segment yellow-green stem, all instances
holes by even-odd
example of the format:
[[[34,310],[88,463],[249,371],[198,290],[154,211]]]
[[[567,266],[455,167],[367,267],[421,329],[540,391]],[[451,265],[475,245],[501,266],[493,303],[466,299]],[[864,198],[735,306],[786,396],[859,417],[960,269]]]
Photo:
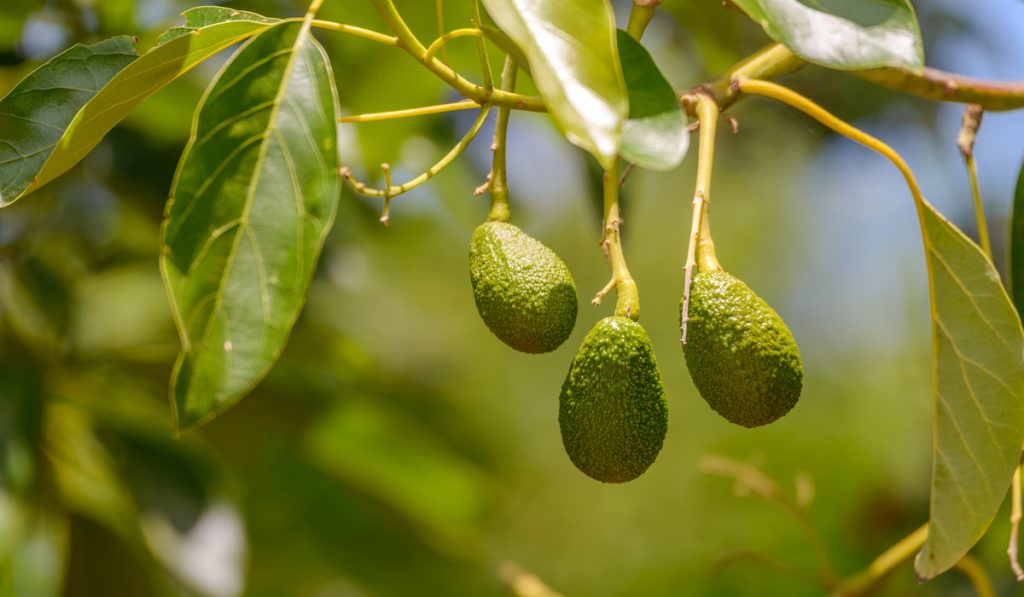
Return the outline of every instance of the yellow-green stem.
[[[619,197],[618,170],[618,159],[615,158],[610,168],[605,171],[603,179],[604,205],[604,228],[602,244],[607,254],[612,270],[612,280],[617,297],[615,315],[628,317],[638,321],[640,314],[640,308],[638,288],[628,269],[621,246],[620,229],[621,221]]]
[[[1010,527],[1010,538],[1008,544],[1007,553],[1011,567],[1018,581],[1024,581],[1024,570],[1019,563],[1018,554],[1018,549],[1019,529],[1024,512],[1022,512],[1022,490],[1021,486],[1022,478],[1022,470],[1019,466],[1014,473],[1011,484],[1011,504]]]
[[[435,4],[435,8],[437,24],[437,34],[439,38],[444,36],[445,32],[444,15],[443,4],[445,0],[436,0]],[[449,63],[450,61],[447,51],[447,47],[445,45],[442,49],[443,63]]]
[[[976,220],[978,229],[979,245],[991,261],[993,256],[983,202],[980,193],[974,157],[972,153],[964,156],[965,163],[968,173],[971,188]]]
[[[344,116],[338,118],[338,123],[355,123],[372,122],[404,118],[409,117],[427,115],[480,108],[480,104],[472,100],[462,100],[457,102],[407,109],[375,113]]]
[[[639,42],[645,30],[649,23],[653,18],[656,7],[660,2],[660,0],[634,0],[626,30],[628,34]]]
[[[714,99],[720,111],[724,110],[739,98],[739,94],[732,85],[732,81],[737,78],[760,79],[771,78],[793,72],[803,67],[806,63],[781,44],[773,43],[750,55],[710,81],[697,87],[694,92],[682,95],[681,100],[689,115],[693,115],[699,94],[706,94]]]
[[[477,39],[477,47],[483,79],[483,86],[488,89],[493,89],[493,77],[490,62],[487,51],[485,37],[482,33],[482,21],[480,13],[479,0],[470,0],[471,4],[471,20],[474,26],[481,34]],[[506,88],[507,90],[514,91],[514,89]]]
[[[435,176],[454,161],[473,140],[479,132],[487,118],[491,106],[483,106],[469,131],[448,153],[429,169],[415,178],[403,184],[382,189],[369,188],[363,183],[355,179],[351,172],[346,169],[342,171],[343,176],[356,193],[366,196],[384,198],[390,198],[406,192],[422,184]]]
[[[499,90],[494,90],[472,83],[435,58],[427,60],[425,56],[427,49],[411,30],[399,13],[391,0],[370,0],[386,23],[398,39],[398,45],[419,61],[439,78],[464,96],[483,104],[492,104],[530,111],[547,111],[541,97],[527,96]]]
[[[974,104],[966,105],[963,111],[961,127],[956,142],[965,163],[971,189],[979,238],[979,244],[991,262],[993,258],[984,209],[977,178],[977,173],[973,150],[985,110],[980,105]]]
[[[975,590],[977,597],[995,597],[995,593],[987,573],[985,569],[977,559],[969,555],[965,555],[954,567],[962,572],[968,579]]]
[[[440,36],[431,43],[427,48],[422,60],[425,62],[433,62],[438,51],[447,47],[447,43],[452,40],[462,37],[472,37],[483,38],[483,32],[477,28],[460,28],[446,33]]]
[[[922,547],[927,537],[928,526],[926,523],[888,549],[875,559],[866,569],[842,582],[833,593],[833,597],[849,597],[864,594],[872,588],[894,569],[912,558]]]
[[[692,202],[690,234],[686,261],[684,267],[684,286],[680,334],[681,343],[686,344],[690,294],[693,270],[696,265],[700,271],[709,271],[721,269],[715,256],[714,246],[711,238],[708,210],[712,177],[715,139],[719,114],[718,106],[714,98],[703,93],[697,93],[694,108],[700,125],[697,174],[694,194]]]
[[[491,203],[488,219],[492,221],[509,221],[510,217],[509,195],[506,170],[506,150],[507,132],[511,109],[507,107],[501,107],[498,112],[492,149],[493,157],[491,175],[489,183]],[[504,64],[501,79],[501,88],[505,90],[514,91],[518,67],[513,59],[509,55]]]
[[[385,45],[397,47],[399,45],[398,38],[360,27],[330,21],[318,20],[312,20],[311,25],[316,28],[335,31],[357,36]]]

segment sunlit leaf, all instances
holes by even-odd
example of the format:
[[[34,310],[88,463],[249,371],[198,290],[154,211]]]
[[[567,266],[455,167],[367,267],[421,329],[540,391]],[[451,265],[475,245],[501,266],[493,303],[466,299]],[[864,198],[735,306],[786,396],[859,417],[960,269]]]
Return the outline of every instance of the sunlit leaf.
[[[923,46],[915,13],[909,0],[731,0],[752,19],[762,26],[770,37],[786,46],[799,56],[810,62],[842,70],[856,70],[886,66],[902,66],[917,70],[924,67]]]
[[[925,202],[919,208],[931,284],[935,398],[934,411],[933,466],[928,540],[916,559],[916,572],[923,579],[932,578],[953,566],[985,534],[1005,496],[1024,445],[1024,335],[1019,318],[992,263],[973,242]]]
[[[1009,250],[1007,270],[1014,303],[1019,314],[1024,318],[1024,164],[1022,164],[1016,186],[1010,219]]]
[[[61,53],[31,73],[8,93],[0,102],[0,205],[9,203],[18,198],[33,181],[76,114],[112,77],[137,58],[133,39],[128,36],[119,36],[89,46],[78,44]]]
[[[0,101],[0,206],[7,205],[58,177],[80,161],[137,104],[219,51],[270,26],[272,21],[258,15],[223,9],[213,11],[203,8],[185,12],[187,26],[141,56],[136,56],[133,40],[125,35],[90,46],[76,46],[59,55],[32,73]]]
[[[685,156],[689,143],[687,124],[676,93],[645,48],[621,29],[618,33],[618,48],[629,98],[629,117],[624,125],[620,150],[621,156],[641,167],[653,170],[668,170],[678,165]]]
[[[183,430],[212,418],[244,396],[264,377],[280,354],[302,306],[325,237],[334,216],[339,188],[336,142],[337,100],[328,59],[302,21],[276,24],[247,43],[231,59],[208,90],[197,113],[191,139],[179,163],[162,233],[164,247],[161,262],[183,347],[172,377],[171,391],[177,429]]]
[[[537,2],[526,0],[483,0],[487,11],[502,30],[519,45],[529,61],[531,75],[552,116],[570,141],[592,153],[605,168],[609,167],[617,153],[623,125],[628,113],[628,101],[616,45],[616,33],[614,15],[608,0],[564,0],[557,2]]]

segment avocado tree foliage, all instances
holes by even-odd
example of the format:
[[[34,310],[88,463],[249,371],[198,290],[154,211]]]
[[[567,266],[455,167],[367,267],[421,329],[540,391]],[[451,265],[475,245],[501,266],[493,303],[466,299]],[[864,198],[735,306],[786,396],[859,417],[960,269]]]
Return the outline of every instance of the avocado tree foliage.
[[[792,407],[800,390],[800,363],[786,326],[744,284],[742,295],[784,341],[785,380],[765,383],[767,415],[740,411],[729,401],[758,383],[756,377],[730,376],[729,352],[749,341],[707,321],[716,312],[715,297],[689,296],[721,268],[714,256],[709,215],[716,124],[731,104],[754,94],[778,100],[891,160],[905,177],[918,215],[928,274],[931,303],[934,443],[929,521],[863,573],[843,580],[823,575],[828,589],[842,595],[865,592],[894,567],[916,555],[915,570],[923,581],[961,564],[988,529],[1009,491],[1016,522],[1021,517],[1019,461],[1024,440],[1024,338],[1019,311],[1024,302],[1024,178],[1019,189],[1010,240],[1012,301],[995,268],[975,178],[972,148],[982,111],[1024,108],[1024,86],[967,79],[926,67],[917,20],[909,0],[850,0],[840,14],[799,0],[731,0],[734,5],[762,27],[773,42],[713,79],[680,92],[671,87],[640,40],[660,1],[635,0],[626,29],[618,30],[609,0],[473,1],[472,22],[426,43],[413,33],[392,0],[370,0],[389,29],[385,33],[316,18],[322,0],[314,0],[304,16],[275,18],[221,7],[194,7],[142,55],[128,36],[71,47],[36,69],[0,100],[0,206],[24,199],[77,164],[138,103],[218,52],[240,43],[201,98],[169,195],[161,235],[160,267],[182,346],[169,386],[177,434],[217,417],[246,395],[273,367],[301,310],[344,184],[357,194],[381,199],[386,224],[392,199],[426,182],[453,162],[478,134],[491,111],[498,112],[491,175],[478,191],[491,193],[489,221],[473,239],[473,287],[483,320],[503,341],[525,352],[548,352],[566,339],[576,318],[576,286],[562,261],[544,246],[512,226],[505,163],[505,140],[512,111],[546,112],[567,141],[589,152],[604,171],[604,222],[600,244],[611,267],[611,279],[592,301],[616,291],[615,317],[598,323],[570,371],[562,397],[563,439],[574,464],[603,481],[626,481],[643,473],[660,450],[666,427],[664,395],[649,339],[640,324],[639,290],[627,267],[620,240],[619,189],[633,167],[664,171],[679,166],[688,149],[690,129],[699,128],[699,154],[687,259],[682,268],[681,336],[691,371],[705,397],[737,415],[729,420],[770,422]],[[809,65],[842,71],[921,98],[967,104],[960,145],[975,189],[980,245],[968,237],[924,199],[906,162],[887,145],[833,116],[825,108],[770,80]],[[342,115],[331,60],[313,34],[350,35],[405,54],[466,98],[454,103],[363,115]],[[339,154],[338,125],[477,109],[468,132],[441,160],[410,181],[393,182],[389,165],[382,165],[385,186],[376,189],[356,179]],[[443,59],[446,44],[460,37],[473,37],[480,56],[480,72],[460,73]],[[517,93],[517,73],[531,78],[538,95]],[[502,73],[491,72],[490,52],[505,56]],[[558,292],[544,279],[529,276],[557,270]],[[699,373],[718,366],[723,369],[708,378]]]

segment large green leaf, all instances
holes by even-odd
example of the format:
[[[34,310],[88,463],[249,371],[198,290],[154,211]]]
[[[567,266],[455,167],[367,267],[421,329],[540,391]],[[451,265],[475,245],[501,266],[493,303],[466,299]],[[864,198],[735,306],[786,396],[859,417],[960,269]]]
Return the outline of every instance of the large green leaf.
[[[785,45],[803,59],[828,67],[843,70],[857,70],[887,66],[901,66],[919,70],[924,66],[923,46],[915,13],[909,0],[731,0],[763,28],[771,38]]]
[[[336,206],[339,184],[336,143],[337,96],[327,56],[311,36],[308,23],[291,21],[276,24],[252,39],[232,57],[205,94],[176,175],[162,233],[164,247],[161,263],[183,347],[170,383],[178,431],[205,422],[237,401],[262,379],[278,357],[301,308]]]
[[[483,0],[487,11],[502,30],[519,45],[529,62],[531,75],[552,116],[570,141],[592,153],[605,168],[610,167],[616,157],[624,124],[628,113],[628,100],[617,50],[614,14],[608,0],[561,0],[557,2],[539,2],[528,0]]]
[[[254,14],[213,7],[202,7],[185,12],[186,26],[173,29],[175,35],[165,34],[164,41],[140,57],[136,55],[132,39],[124,35],[92,46],[76,46],[59,55],[29,75],[0,102],[0,206],[7,205],[59,176],[76,164],[137,104],[215,53],[270,26],[272,20]]]
[[[629,99],[629,116],[623,127],[620,154],[626,159],[641,167],[653,170],[669,170],[678,165],[684,158],[689,144],[689,134],[686,121],[674,89],[661,73],[653,59],[644,47],[623,30],[618,31],[618,47]]]
[[[929,531],[927,541],[916,561],[916,571],[922,579],[931,578],[954,566],[985,533],[1001,505],[1019,461],[1024,440],[1024,336],[1020,320],[993,265],[978,246],[925,202],[918,204],[929,272],[932,302],[934,406],[934,444]]]
[[[1022,164],[1016,187],[1010,218],[1009,249],[1007,270],[1014,302],[1018,312],[1024,318],[1024,164]]]
[[[90,45],[75,45],[52,59],[31,73],[8,93],[0,102],[0,205],[7,204],[18,198],[33,181],[76,114],[112,77],[137,58],[132,37],[120,36]]]

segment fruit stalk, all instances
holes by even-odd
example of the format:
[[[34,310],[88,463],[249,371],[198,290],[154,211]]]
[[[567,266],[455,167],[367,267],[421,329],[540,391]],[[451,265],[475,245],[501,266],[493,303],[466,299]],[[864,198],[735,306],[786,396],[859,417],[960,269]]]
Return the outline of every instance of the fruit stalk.
[[[506,145],[508,124],[510,119],[511,107],[501,107],[498,113],[493,143],[491,148],[493,152],[493,158],[490,182],[491,207],[488,216],[489,221],[497,221],[508,222],[510,218],[510,211],[506,169]],[[515,62],[510,56],[506,57],[501,77],[501,88],[508,91],[514,90],[518,68]]]
[[[605,171],[603,179],[604,195],[604,231],[601,244],[605,251],[611,265],[612,273],[612,280],[594,299],[595,304],[599,303],[601,298],[612,286],[615,290],[617,298],[615,315],[627,317],[635,321],[639,319],[640,308],[638,290],[637,286],[627,267],[620,240],[620,227],[621,223],[619,198],[618,169],[618,161],[616,157],[611,167]]]
[[[697,175],[692,208],[691,225],[687,257],[684,267],[684,297],[681,315],[681,343],[686,344],[690,291],[694,265],[701,271],[712,271],[720,268],[715,255],[713,242],[711,238],[708,212],[713,165],[715,139],[719,109],[715,100],[706,94],[696,94],[695,112],[700,124],[700,134]],[[698,256],[701,260],[698,266]]]

